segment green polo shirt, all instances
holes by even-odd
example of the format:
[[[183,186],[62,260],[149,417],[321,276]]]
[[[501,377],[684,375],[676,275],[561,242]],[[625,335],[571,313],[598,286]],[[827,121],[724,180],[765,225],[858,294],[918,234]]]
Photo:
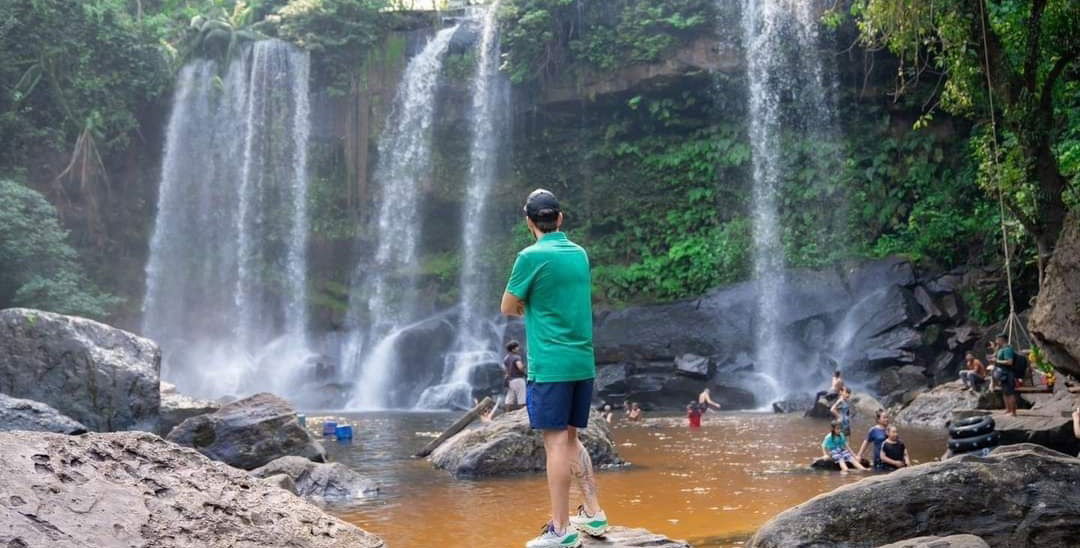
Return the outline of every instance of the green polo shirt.
[[[584,249],[568,240],[563,232],[546,233],[534,244],[518,253],[506,291],[525,302],[525,322],[528,358],[528,379],[537,382],[566,382],[595,378],[595,367],[592,332],[591,291],[591,275],[588,258]]]

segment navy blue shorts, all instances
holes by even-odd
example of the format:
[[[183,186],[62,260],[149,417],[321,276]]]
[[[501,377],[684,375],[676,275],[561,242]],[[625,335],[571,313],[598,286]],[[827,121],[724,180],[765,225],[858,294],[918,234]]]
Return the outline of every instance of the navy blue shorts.
[[[529,381],[527,386],[526,405],[532,429],[543,430],[565,430],[569,426],[580,428],[587,427],[591,404],[593,388],[593,379],[578,381],[541,383]]]

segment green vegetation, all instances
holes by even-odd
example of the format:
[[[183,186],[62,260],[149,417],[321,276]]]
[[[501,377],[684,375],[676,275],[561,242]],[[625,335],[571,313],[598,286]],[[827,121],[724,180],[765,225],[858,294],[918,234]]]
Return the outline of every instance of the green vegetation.
[[[42,308],[52,311],[103,318],[120,300],[98,290],[87,279],[77,260],[76,252],[67,242],[67,232],[60,227],[55,210],[42,195],[14,181],[0,178],[0,308],[15,306]]]

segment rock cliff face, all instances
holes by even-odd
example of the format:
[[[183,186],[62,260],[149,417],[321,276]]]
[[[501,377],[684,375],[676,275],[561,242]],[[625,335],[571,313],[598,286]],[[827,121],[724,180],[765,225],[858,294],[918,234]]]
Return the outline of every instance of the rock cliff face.
[[[0,433],[0,525],[0,545],[7,547],[82,548],[86,547],[235,548],[375,548],[383,546],[381,539],[332,517],[285,490],[265,484],[242,471],[210,460],[194,451],[169,443],[154,435],[140,432],[70,436],[24,432]]]
[[[1065,226],[1056,246],[1054,254],[1048,265],[1036,305],[1030,319],[1031,332],[1045,352],[1051,363],[1060,370],[1075,376],[1080,376],[1080,292],[1080,214],[1074,212],[1066,219]]]
[[[921,277],[906,260],[891,258],[837,270],[788,272],[782,328],[786,355],[793,356],[785,375],[791,386],[824,387],[833,368],[840,368],[851,385],[879,395],[884,406],[908,402],[933,383],[954,380],[964,352],[976,341],[972,328],[963,325],[967,318],[957,291],[963,282],[962,272]],[[599,396],[612,402],[628,398],[662,407],[680,407],[707,385],[713,388],[714,399],[735,409],[770,405],[747,396],[762,384],[761,369],[753,360],[756,285],[751,282],[720,288],[697,299],[666,304],[625,308],[599,317],[595,329],[598,375],[596,386]]]
[[[160,352],[155,342],[92,320],[28,309],[15,308],[0,311],[0,393],[45,403],[94,431],[109,431],[135,429],[153,430],[158,417],[160,401],[159,386]]]
[[[988,457],[962,456],[944,461],[915,466],[885,475],[868,478],[821,495],[782,513],[759,529],[751,541],[751,547],[836,547],[877,546],[918,536],[947,535],[964,532],[976,535],[992,546],[1024,547],[1073,545],[1080,536],[1080,523],[1076,509],[1080,503],[1080,460],[1036,445],[1025,444],[999,447]]]

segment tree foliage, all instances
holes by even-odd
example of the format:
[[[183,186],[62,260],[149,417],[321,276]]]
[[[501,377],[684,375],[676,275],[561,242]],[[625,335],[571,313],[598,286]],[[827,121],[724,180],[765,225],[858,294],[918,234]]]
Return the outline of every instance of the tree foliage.
[[[51,311],[102,318],[119,300],[96,289],[87,279],[77,259],[76,251],[67,243],[67,233],[60,227],[55,210],[42,195],[14,181],[0,178],[0,308],[22,306],[46,309]]]

